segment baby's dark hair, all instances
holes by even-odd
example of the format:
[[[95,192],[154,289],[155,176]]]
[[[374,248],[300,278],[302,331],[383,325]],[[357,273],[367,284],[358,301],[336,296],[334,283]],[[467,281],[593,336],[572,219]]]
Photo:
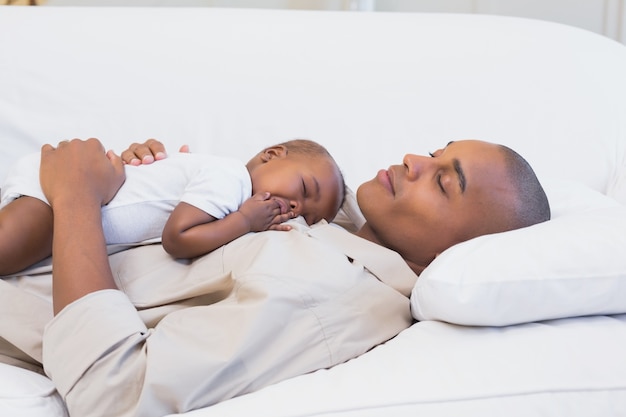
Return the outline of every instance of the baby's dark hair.
[[[330,154],[326,148],[317,142],[311,140],[305,139],[294,139],[278,144],[284,146],[290,152],[294,152],[302,154],[306,154],[316,156],[323,156],[332,158],[331,154]]]
[[[294,139],[278,144],[287,148],[287,152],[291,152],[316,157],[321,157],[329,159],[336,168],[338,172],[340,180],[340,190],[341,194],[339,200],[340,202],[339,207],[343,206],[347,192],[345,181],[342,171],[328,150],[323,146],[317,142],[307,139]]]
[[[520,228],[529,226],[549,220],[551,216],[550,206],[547,196],[534,171],[530,165],[520,154],[508,147],[503,145],[499,145],[505,156],[506,167],[508,175],[517,196],[514,209],[513,228]]]

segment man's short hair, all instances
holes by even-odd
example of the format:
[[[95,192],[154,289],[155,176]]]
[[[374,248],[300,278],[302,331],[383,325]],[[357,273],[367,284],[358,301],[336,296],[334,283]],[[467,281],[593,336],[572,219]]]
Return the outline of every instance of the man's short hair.
[[[526,227],[546,221],[550,219],[551,215],[549,203],[547,196],[534,171],[530,165],[520,154],[508,147],[503,145],[499,145],[505,156],[506,169],[516,197],[516,201],[513,208],[512,225],[512,229],[516,229]]]

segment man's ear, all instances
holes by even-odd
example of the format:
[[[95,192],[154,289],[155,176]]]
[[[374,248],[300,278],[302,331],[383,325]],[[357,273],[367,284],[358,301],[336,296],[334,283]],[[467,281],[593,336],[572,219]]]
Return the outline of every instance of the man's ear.
[[[286,157],[288,152],[286,147],[283,145],[275,145],[264,149],[261,153],[261,158],[262,162],[267,162],[273,159],[280,159]]]

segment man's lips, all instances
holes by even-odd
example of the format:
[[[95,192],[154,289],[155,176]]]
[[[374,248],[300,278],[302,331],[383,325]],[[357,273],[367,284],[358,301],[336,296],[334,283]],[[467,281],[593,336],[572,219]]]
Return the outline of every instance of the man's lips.
[[[392,180],[392,173],[388,170],[380,169],[382,170],[379,170],[376,177],[379,182],[392,194],[396,194],[395,193]]]

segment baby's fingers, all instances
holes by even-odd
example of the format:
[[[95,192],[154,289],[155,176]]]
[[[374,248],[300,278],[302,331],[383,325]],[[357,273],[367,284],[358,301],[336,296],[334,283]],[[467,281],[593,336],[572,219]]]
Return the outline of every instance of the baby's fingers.
[[[282,223],[287,221],[295,217],[294,212],[290,211],[286,213],[280,213],[276,215],[273,221],[274,224]]]
[[[294,217],[293,212],[289,212],[282,214],[278,214],[273,218],[272,223],[267,230],[289,231],[293,227],[284,223],[288,220]]]
[[[282,223],[280,224],[274,224],[269,227],[268,230],[281,231],[288,231],[292,230],[292,227],[291,226],[287,224]]]

